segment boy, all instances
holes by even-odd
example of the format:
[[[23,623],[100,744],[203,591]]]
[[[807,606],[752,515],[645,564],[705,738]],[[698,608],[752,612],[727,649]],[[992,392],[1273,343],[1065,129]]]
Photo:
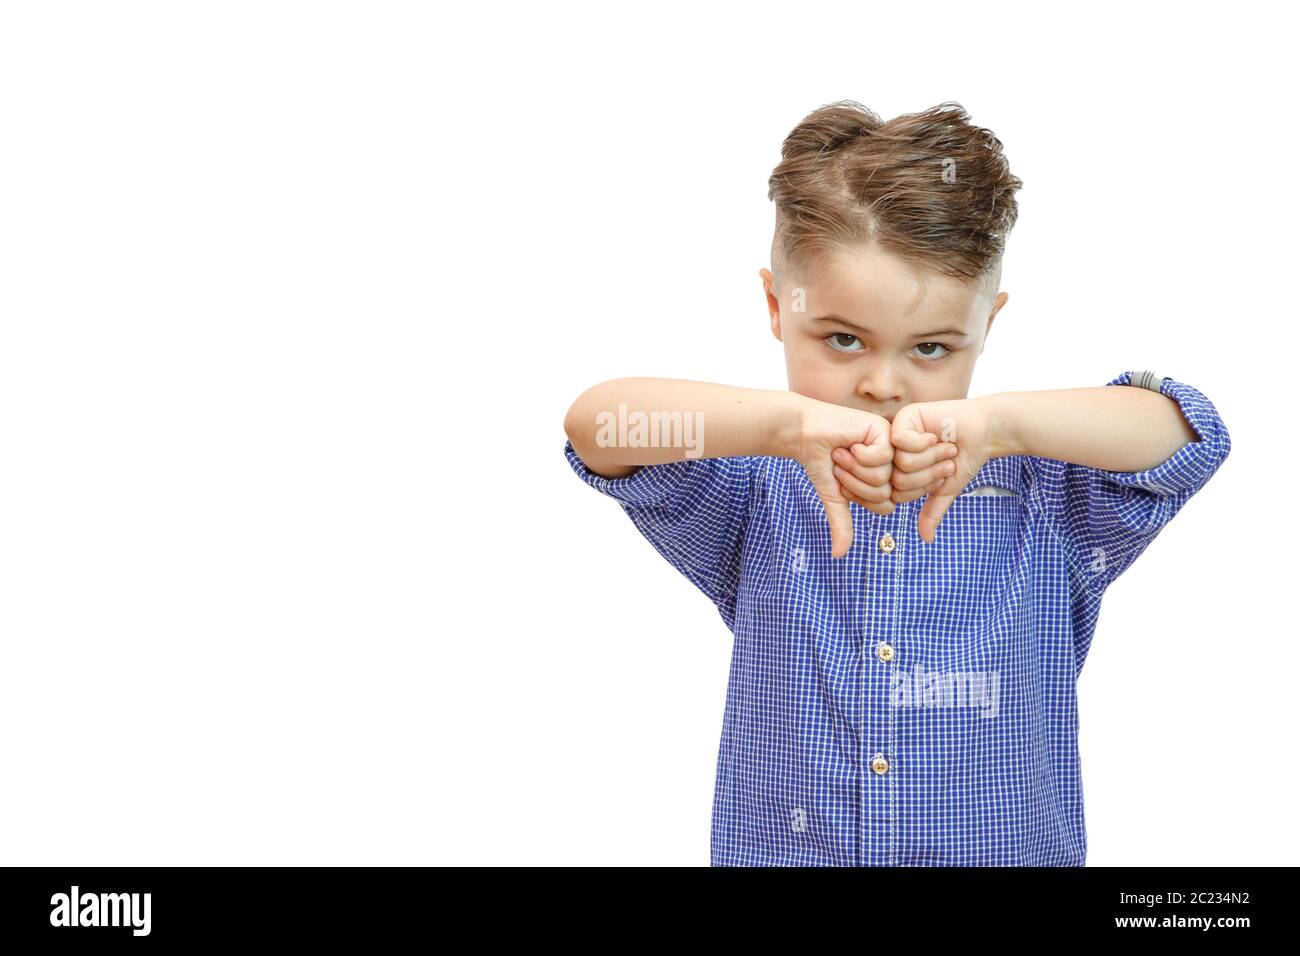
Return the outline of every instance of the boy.
[[[1101,387],[966,397],[974,366],[1007,293],[998,291],[1005,238],[1016,218],[1016,188],[997,139],[952,102],[887,122],[849,101],[815,110],[789,135],[769,185],[778,212],[771,271],[761,270],[773,333],[784,345],[790,391],[752,390],[692,381],[637,378],[605,382],[583,392],[566,415],[566,457],[578,477],[619,502],[644,537],[714,603],[735,638],[714,789],[712,865],[1083,866],[1086,840],[1077,738],[1076,682],[1090,645],[1103,593],[1228,457],[1230,437],[1213,404],[1192,386],[1148,372],[1123,372]]]

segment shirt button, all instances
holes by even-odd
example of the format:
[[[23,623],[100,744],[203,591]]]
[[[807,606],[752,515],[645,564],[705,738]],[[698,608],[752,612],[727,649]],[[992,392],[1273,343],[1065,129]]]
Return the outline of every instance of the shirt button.
[[[887,662],[893,659],[894,655],[894,651],[891,645],[887,643],[881,643],[878,648],[878,656],[881,661]]]
[[[883,775],[889,770],[889,763],[883,754],[876,754],[872,759],[871,767],[876,774]]]
[[[896,545],[895,541],[890,533],[886,532],[880,540],[879,545],[880,549],[886,553],[890,553],[895,549]]]

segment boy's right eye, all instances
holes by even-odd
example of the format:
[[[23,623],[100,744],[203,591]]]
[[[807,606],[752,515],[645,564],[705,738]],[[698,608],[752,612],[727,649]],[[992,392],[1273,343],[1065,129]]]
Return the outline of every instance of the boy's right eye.
[[[835,333],[826,337],[827,344],[834,350],[841,352],[853,352],[863,350],[859,348],[841,348],[837,343],[838,340],[849,340],[849,342],[859,342],[857,337],[847,333]]]

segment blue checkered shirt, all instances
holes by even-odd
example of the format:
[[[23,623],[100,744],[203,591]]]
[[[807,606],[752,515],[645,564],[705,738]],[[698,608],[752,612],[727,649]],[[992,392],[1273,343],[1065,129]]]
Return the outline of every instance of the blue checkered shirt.
[[[763,456],[682,459],[611,479],[592,473],[566,441],[565,456],[578,477],[616,501],[651,545],[712,601],[734,638],[716,775],[711,836],[712,866],[1083,866],[1087,847],[1078,741],[1076,682],[1091,643],[1103,594],[1228,457],[1229,433],[1212,403],[1193,387],[1146,372],[1125,372],[1107,384],[1145,386],[1172,397],[1200,437],[1157,467],[1139,472],[1113,472],[1029,455],[989,460],[946,511],[933,544],[922,543],[915,526],[924,499],[903,503],[887,518],[853,505],[854,543],[845,559],[832,559],[825,511],[804,469],[793,459]]]

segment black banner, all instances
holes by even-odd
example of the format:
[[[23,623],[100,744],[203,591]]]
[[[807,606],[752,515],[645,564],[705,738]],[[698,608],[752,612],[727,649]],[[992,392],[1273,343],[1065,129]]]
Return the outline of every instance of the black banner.
[[[653,869],[621,874],[566,868],[538,881],[531,868],[180,868],[11,868],[3,870],[0,922],[7,937],[34,943],[149,946],[155,941],[197,943],[268,941],[377,944],[427,936],[431,943],[455,932],[498,934],[501,926],[546,937],[563,921],[565,931],[582,931],[587,923],[641,916],[667,927],[666,913],[730,927],[738,917],[759,933],[788,921],[791,932],[856,912],[869,939],[888,928],[888,937],[920,941],[933,934],[978,932],[985,942],[992,923],[1000,935],[1055,943],[1098,935],[1184,942],[1194,938],[1230,945],[1264,934],[1272,938],[1286,929],[1284,881],[1290,884],[1292,868],[875,868],[804,875],[781,885],[751,883],[734,869],[699,875],[702,883],[684,888],[682,872],[661,887],[648,886]]]

